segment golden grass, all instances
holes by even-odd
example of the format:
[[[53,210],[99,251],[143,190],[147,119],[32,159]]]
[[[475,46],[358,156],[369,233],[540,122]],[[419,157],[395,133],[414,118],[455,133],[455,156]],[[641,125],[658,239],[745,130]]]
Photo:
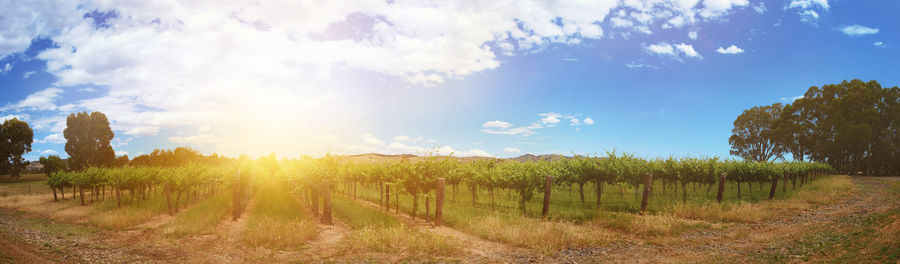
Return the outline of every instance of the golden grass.
[[[856,188],[849,176],[830,176],[813,181],[803,187],[790,198],[756,203],[743,202],[735,203],[705,203],[701,204],[695,203],[676,205],[666,210],[664,214],[670,214],[674,216],[686,219],[723,222],[754,223],[777,216],[780,213],[789,213],[813,208],[822,205],[831,204],[849,196]]]
[[[461,227],[466,231],[486,239],[497,241],[521,247],[536,249],[548,254],[552,253],[564,248],[581,247],[603,244],[611,240],[609,233],[603,230],[585,225],[578,225],[566,222],[544,221],[523,216],[511,216],[505,217],[493,215],[472,220]]]
[[[285,221],[281,219],[275,219],[267,217],[261,217],[256,219],[254,225],[244,230],[242,237],[245,243],[254,246],[262,246],[270,248],[277,248],[281,249],[292,248],[302,245],[307,241],[317,237],[317,228],[315,223],[306,219],[299,219],[295,221]]]
[[[457,240],[447,237],[434,234],[424,233],[402,227],[388,227],[366,226],[355,230],[345,237],[341,244],[344,250],[350,252],[359,252],[366,251],[386,253],[406,253],[413,256],[448,256],[459,254],[463,245]]]
[[[94,214],[89,219],[89,223],[105,228],[118,229],[125,229],[144,222],[159,214],[160,213],[151,209],[143,208],[138,208],[127,207]]]
[[[772,215],[770,211],[766,209],[764,205],[760,204],[744,202],[738,203],[729,203],[719,204],[715,203],[695,204],[688,204],[676,205],[668,209],[667,214],[686,219],[725,222],[754,223],[764,220]]]
[[[704,222],[690,221],[670,214],[650,215],[638,215],[626,213],[609,212],[598,215],[598,219],[590,223],[593,225],[633,234],[657,236],[670,235],[677,235],[689,229],[704,227],[709,227],[710,225]]]

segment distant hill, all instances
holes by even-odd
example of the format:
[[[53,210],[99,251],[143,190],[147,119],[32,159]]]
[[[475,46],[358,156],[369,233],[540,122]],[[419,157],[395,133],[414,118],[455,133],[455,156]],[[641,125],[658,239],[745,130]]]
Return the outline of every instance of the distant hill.
[[[527,161],[549,161],[561,159],[564,159],[573,158],[568,156],[557,154],[539,155],[535,155],[528,153],[530,154],[526,154],[510,159],[522,162]]]

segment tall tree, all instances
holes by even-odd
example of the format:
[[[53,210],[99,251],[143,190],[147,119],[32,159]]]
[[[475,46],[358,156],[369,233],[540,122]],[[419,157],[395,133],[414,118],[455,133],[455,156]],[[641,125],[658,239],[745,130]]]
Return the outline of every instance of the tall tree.
[[[768,106],[757,106],[744,111],[734,122],[733,135],[728,139],[732,147],[730,153],[748,160],[763,162],[782,157],[784,151],[784,147],[779,140],[777,123],[783,110],[783,105],[778,103]]]
[[[20,177],[19,172],[25,169],[26,163],[22,155],[31,151],[31,145],[33,141],[33,131],[26,122],[14,118],[4,121],[0,127],[0,160],[0,171],[7,172],[10,174],[10,183]]]
[[[67,141],[65,147],[65,151],[70,155],[69,162],[70,168],[74,170],[79,170],[91,166],[105,166],[114,165],[116,157],[113,149],[110,143],[114,136],[107,118],[102,112],[94,112],[89,114],[85,112],[70,114],[67,118],[67,127],[64,131],[64,136]]]

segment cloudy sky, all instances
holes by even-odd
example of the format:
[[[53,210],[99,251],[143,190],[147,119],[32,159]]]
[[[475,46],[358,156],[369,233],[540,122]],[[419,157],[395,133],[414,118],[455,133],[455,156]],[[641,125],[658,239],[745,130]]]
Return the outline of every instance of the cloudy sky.
[[[82,111],[102,111],[111,119],[116,152],[134,157],[158,148],[189,146],[206,153],[262,155],[273,152],[285,157],[327,153],[421,153],[434,149],[445,154],[508,157],[529,153],[601,154],[612,149],[650,157],[672,155],[727,156],[733,119],[744,109],[758,105],[792,101],[809,87],[853,79],[876,80],[886,87],[899,85],[900,1],[864,0],[763,0],[429,1],[206,1],[188,0],[140,1],[0,0],[0,120],[15,117],[29,122],[36,134],[30,159],[52,154],[65,156],[63,132],[66,114]]]

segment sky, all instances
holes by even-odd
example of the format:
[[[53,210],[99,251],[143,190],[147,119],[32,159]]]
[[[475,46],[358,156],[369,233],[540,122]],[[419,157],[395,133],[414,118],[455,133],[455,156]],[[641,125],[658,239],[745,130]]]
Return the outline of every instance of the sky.
[[[460,156],[513,157],[527,153],[604,155],[608,151],[625,152],[647,157],[683,156],[728,157],[732,122],[743,110],[754,106],[793,102],[809,88],[854,79],[875,80],[887,88],[899,85],[900,1],[848,0],[761,0],[435,1],[118,1],[0,1],[0,101],[0,121],[15,117],[28,122],[36,133],[29,160],[48,155],[65,157],[64,120],[69,113],[100,111],[107,114],[116,137],[111,142],[118,155],[138,156],[159,149],[187,146],[208,154],[261,156],[270,153],[289,158],[304,155],[379,153],[437,154]]]

